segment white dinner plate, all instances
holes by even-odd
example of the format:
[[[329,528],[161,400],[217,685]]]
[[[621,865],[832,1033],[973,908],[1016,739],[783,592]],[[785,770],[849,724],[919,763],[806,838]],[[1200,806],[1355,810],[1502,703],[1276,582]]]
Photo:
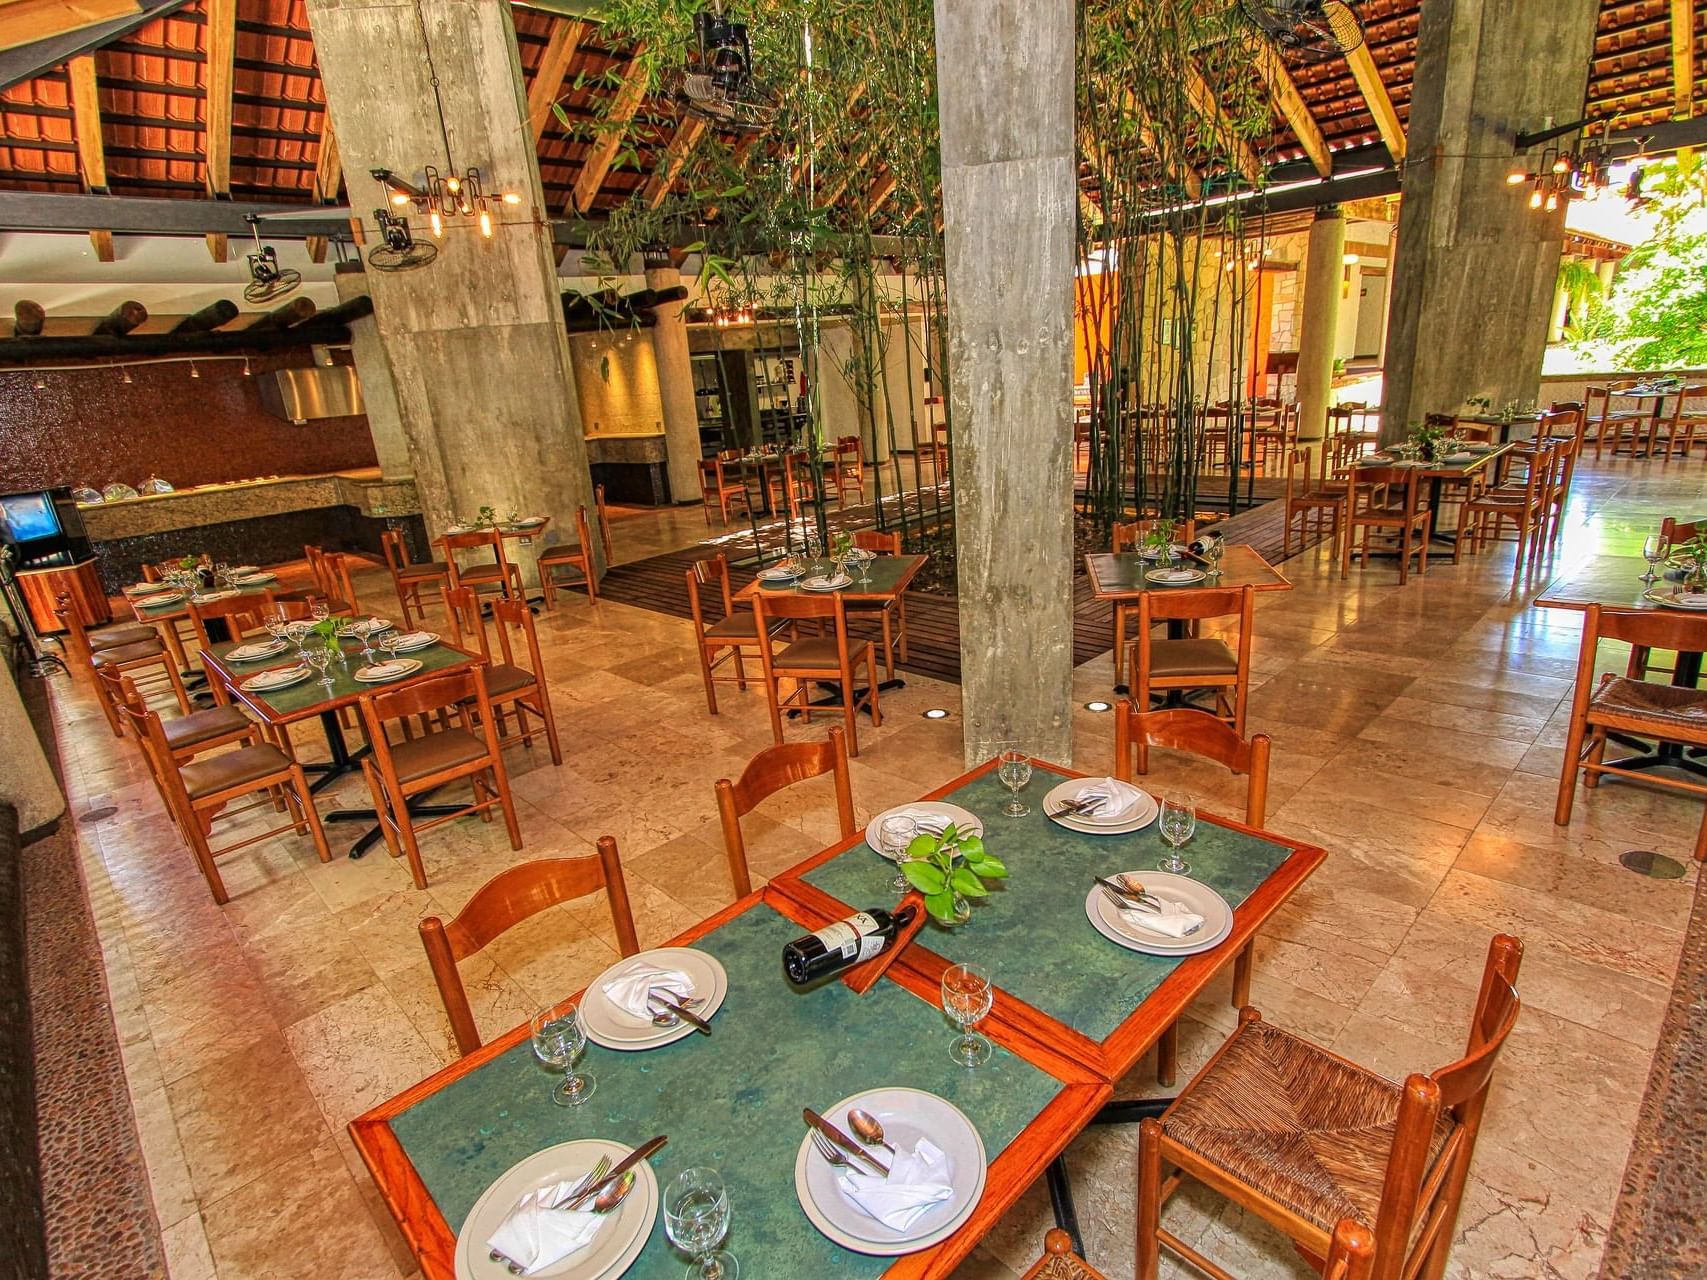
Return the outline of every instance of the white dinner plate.
[[[844,574],[834,577],[823,575],[817,575],[803,579],[800,584],[800,590],[818,592],[829,592],[843,589],[852,584],[853,580],[850,576]]]
[[[305,664],[299,664],[293,667],[261,672],[249,677],[240,683],[240,688],[247,692],[263,693],[289,687],[309,678],[313,673],[311,668]]]
[[[128,596],[136,597],[162,594],[162,584],[157,582],[138,582],[123,588],[123,593]]]
[[[1643,598],[1668,609],[1707,609],[1707,591],[1647,591],[1642,593]]]
[[[601,1157],[608,1157],[614,1165],[634,1148],[602,1139],[581,1139],[546,1148],[513,1166],[487,1189],[469,1212],[458,1235],[455,1256],[456,1280],[512,1280],[505,1263],[491,1261],[487,1241],[522,1196],[543,1186],[586,1175]],[[635,1165],[636,1181],[632,1191],[588,1245],[533,1275],[551,1280],[616,1280],[635,1262],[651,1236],[659,1205],[659,1182],[648,1160]]]
[[[231,588],[199,592],[193,597],[193,602],[199,605],[219,601],[236,597],[242,593],[238,589]]]
[[[182,602],[184,598],[182,593],[174,591],[167,591],[145,596],[132,597],[133,607],[144,608],[160,607],[170,604]]]
[[[427,631],[414,631],[398,636],[394,647],[396,652],[411,652],[428,647],[439,642],[441,638],[438,633]]]
[[[537,516],[529,516],[516,521],[514,527],[521,528],[530,528],[545,524],[547,521],[547,517]]]
[[[804,571],[795,567],[773,566],[762,571],[758,574],[759,580],[776,582],[793,581],[801,577]]]
[[[1085,900],[1086,915],[1100,934],[1121,946],[1144,954],[1170,957],[1187,956],[1216,948],[1232,931],[1233,911],[1223,897],[1207,885],[1183,876],[1148,869],[1111,873],[1107,878],[1118,879],[1123,875],[1161,897],[1185,903],[1190,910],[1205,917],[1202,930],[1188,938],[1180,939],[1142,929],[1136,922],[1140,915],[1119,910],[1101,887],[1093,884]]]
[[[245,564],[233,567],[230,571],[233,575],[239,576],[255,574],[260,572],[260,566]]]
[[[869,848],[887,858],[891,857],[881,848],[880,835],[881,825],[886,818],[904,814],[918,818],[922,816],[927,824],[933,819],[940,819],[941,823],[936,833],[940,833],[941,827],[953,823],[959,829],[981,836],[985,830],[981,820],[974,814],[960,806],[938,801],[919,801],[894,807],[879,813],[872,818],[864,832]]]
[[[590,982],[580,1003],[582,1021],[589,1040],[606,1048],[621,1051],[650,1050],[699,1033],[684,1020],[673,1026],[659,1027],[649,1019],[639,1019],[612,1003],[603,993],[603,986],[613,971],[641,958],[661,969],[675,969],[687,974],[693,983],[695,996],[702,1002],[692,1007],[694,1014],[710,1022],[728,995],[728,980],[723,965],[709,953],[691,948],[669,947],[647,950],[619,961]]]
[[[1071,803],[1079,790],[1093,780],[1080,778],[1063,780],[1046,794],[1043,801],[1044,814],[1058,824],[1068,829],[1088,834],[1107,835],[1128,834],[1142,829],[1154,821],[1159,811],[1159,805],[1153,796],[1146,791],[1135,812],[1113,821],[1091,816],[1068,814],[1056,816],[1056,811],[1063,805]]]
[[[340,624],[336,633],[342,637],[357,637],[377,635],[391,629],[393,625],[390,620],[382,617],[374,617],[365,619],[356,619]]]
[[[933,1094],[910,1088],[893,1087],[868,1090],[845,1099],[823,1113],[829,1122],[848,1133],[847,1113],[856,1106],[872,1113],[884,1127],[886,1139],[898,1148],[907,1148],[924,1136],[945,1153],[951,1164],[952,1196],[920,1217],[906,1235],[887,1227],[850,1203],[834,1184],[838,1172],[818,1155],[808,1131],[797,1153],[794,1185],[804,1213],[817,1229],[835,1243],[854,1252],[875,1256],[899,1256],[925,1249],[947,1238],[971,1216],[983,1193],[987,1176],[987,1153],[977,1129],[957,1106]],[[876,1156],[886,1162],[891,1157],[879,1147]]]
[[[420,671],[423,665],[420,661],[412,659],[396,659],[358,668],[353,674],[353,679],[363,683],[385,683],[401,679]]]
[[[234,574],[231,581],[240,586],[259,586],[277,581],[277,575],[270,573],[254,573],[250,574]]]
[[[1159,546],[1140,546],[1135,553],[1140,557],[1146,559],[1158,559],[1162,553]],[[1176,555],[1183,555],[1187,548],[1184,544],[1174,542],[1171,546],[1172,553]]]
[[[227,661],[243,663],[263,660],[283,652],[288,646],[282,638],[265,642],[254,642],[241,645],[225,654]]]
[[[1147,581],[1163,585],[1188,585],[1204,581],[1207,575],[1202,571],[1194,569],[1173,569],[1157,568],[1146,572],[1145,577]]]

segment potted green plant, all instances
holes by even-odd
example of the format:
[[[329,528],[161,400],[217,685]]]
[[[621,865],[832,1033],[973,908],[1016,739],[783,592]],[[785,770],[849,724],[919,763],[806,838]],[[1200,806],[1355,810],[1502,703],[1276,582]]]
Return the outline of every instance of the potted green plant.
[[[498,524],[496,509],[490,505],[484,505],[478,508],[477,524],[483,527],[496,528]]]
[[[920,833],[909,845],[901,869],[909,883],[923,894],[927,913],[939,923],[950,928],[967,922],[971,913],[970,899],[986,896],[989,891],[983,880],[1007,878],[1009,872],[1003,863],[986,852],[981,837],[950,824],[940,834]]]
[[[1673,550],[1674,555],[1681,554],[1681,558],[1686,561],[1684,587],[1690,591],[1707,591],[1707,532],[1695,536]]]
[[[1443,427],[1425,424],[1412,429],[1411,439],[1417,447],[1421,457],[1429,461],[1435,461],[1439,455],[1445,451],[1444,444],[1449,434]]]

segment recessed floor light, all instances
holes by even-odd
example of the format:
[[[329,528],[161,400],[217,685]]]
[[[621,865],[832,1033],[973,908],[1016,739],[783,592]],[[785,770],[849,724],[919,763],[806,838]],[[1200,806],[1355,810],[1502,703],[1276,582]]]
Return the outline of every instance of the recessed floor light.
[[[922,714],[924,718],[934,720],[939,720],[947,718],[950,713],[947,709],[939,708],[932,708],[924,711]]]
[[[1101,713],[1111,711],[1113,707],[1112,703],[1100,700],[1094,700],[1084,704],[1085,709],[1094,712]]]
[[[1686,867],[1677,860],[1650,850],[1630,850],[1619,855],[1619,862],[1627,869],[1650,878],[1663,879],[1679,879],[1685,874]]]

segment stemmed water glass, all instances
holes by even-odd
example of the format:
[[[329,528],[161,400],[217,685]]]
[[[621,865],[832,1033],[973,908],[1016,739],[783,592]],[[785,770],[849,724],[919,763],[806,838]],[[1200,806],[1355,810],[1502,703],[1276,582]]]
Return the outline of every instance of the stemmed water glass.
[[[951,1057],[956,1064],[968,1068],[980,1066],[989,1060],[993,1049],[988,1039],[970,1029],[989,1013],[993,1004],[993,988],[989,975],[978,967],[967,964],[957,964],[946,970],[941,981],[941,992],[944,1012],[961,1028],[961,1035],[951,1048]]]
[[[690,1168],[680,1173],[664,1192],[663,1213],[667,1236],[671,1242],[694,1259],[685,1274],[688,1280],[737,1280],[740,1270],[738,1260],[732,1255],[717,1248],[728,1232],[731,1210],[724,1181],[718,1171],[708,1168]]]
[[[547,1007],[534,1015],[530,1023],[532,1046],[535,1057],[545,1065],[564,1072],[564,1079],[552,1090],[551,1099],[555,1104],[564,1107],[578,1106],[591,1097],[596,1088],[596,1078],[589,1072],[576,1071],[575,1064],[585,1050],[587,1041],[578,1006],[572,1004]]]
[[[1004,749],[999,756],[998,777],[1011,794],[1011,800],[1001,809],[1005,815],[1011,817],[1021,817],[1029,814],[1029,807],[1019,798],[1019,794],[1030,781],[1032,770],[1031,762],[1024,752],[1016,749]]]
[[[1205,540],[1205,554],[1210,562],[1210,576],[1218,580],[1221,574],[1221,562],[1225,549],[1224,539],[1212,536]]]
[[[309,663],[320,675],[320,681],[326,688],[329,696],[334,688],[334,680],[328,669],[333,657],[331,646],[322,644],[304,650],[304,656]]]
[[[879,826],[879,842],[883,851],[893,859],[895,866],[895,874],[890,883],[891,890],[904,893],[912,887],[901,869],[906,859],[906,852],[913,840],[919,833],[916,820],[909,816],[895,815],[884,819]]]
[[[870,567],[875,555],[868,550],[863,553],[858,559],[859,571],[859,579],[862,587],[869,587],[870,581]]]
[[[807,573],[816,573],[818,566],[818,561],[822,553],[822,545],[815,528],[808,527],[803,534],[802,541],[804,552],[808,560]]]
[[[1188,800],[1179,796],[1166,796],[1161,799],[1158,829],[1170,847],[1168,855],[1158,862],[1158,870],[1181,875],[1189,873],[1191,867],[1180,855],[1180,848],[1192,839],[1196,824],[1195,806]]]
[[[312,620],[316,623],[323,621],[328,618],[330,614],[329,606],[325,600],[315,600],[310,603],[309,609]]]
[[[1669,551],[1669,547],[1665,538],[1661,535],[1656,534],[1647,536],[1643,544],[1642,555],[1648,566],[1647,571],[1640,580],[1650,585],[1657,580],[1656,566],[1664,561]]]

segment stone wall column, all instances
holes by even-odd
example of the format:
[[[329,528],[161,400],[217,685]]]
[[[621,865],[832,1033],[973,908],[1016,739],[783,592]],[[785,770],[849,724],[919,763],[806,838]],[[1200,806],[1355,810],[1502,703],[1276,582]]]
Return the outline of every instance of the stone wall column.
[[[1324,433],[1331,394],[1344,268],[1345,221],[1337,205],[1319,208],[1308,234],[1302,296],[1299,305],[1300,342],[1297,370],[1298,435],[1301,440],[1318,440]]]
[[[1075,16],[1072,0],[935,0],[948,306],[949,389],[956,431],[954,477],[965,750],[968,764],[989,756],[994,744],[1010,742],[1037,756],[1067,762],[1072,756],[1072,343],[1076,170],[1073,103]]]
[[[672,501],[679,503],[699,502],[702,493],[700,467],[701,449],[697,406],[685,313],[685,300],[656,306],[652,338],[667,450],[667,471]],[[673,266],[648,267],[644,270],[647,287],[659,291],[681,287],[681,272]]]
[[[1616,260],[1608,258],[1597,260],[1595,269],[1601,285],[1601,292],[1602,298],[1609,296],[1615,280],[1618,264]]]
[[[415,238],[437,245],[437,259],[410,271],[367,271],[377,330],[392,371],[399,411],[429,532],[436,537],[458,517],[471,517],[482,505],[551,515],[546,543],[575,539],[575,508],[594,505],[585,445],[571,374],[550,218],[541,189],[510,7],[481,0],[421,0],[420,8],[397,0],[308,0],[308,14],[353,208],[366,220],[385,197],[369,171],[385,167],[419,185],[424,165],[447,168],[446,135],[458,171],[477,166],[493,203],[494,235],[485,239],[468,219],[453,223],[434,241],[424,218],[405,205]],[[445,117],[442,130],[429,68],[429,50]],[[532,555],[520,553],[524,574],[533,574]],[[508,205],[495,198],[506,191],[521,197]]]
[[[352,354],[361,386],[366,415],[382,476],[386,480],[408,479],[414,475],[414,466],[409,454],[408,437],[402,421],[392,369],[375,319],[370,315],[350,324]],[[360,269],[347,270],[340,267],[333,278],[340,303],[369,293],[368,273]]]

